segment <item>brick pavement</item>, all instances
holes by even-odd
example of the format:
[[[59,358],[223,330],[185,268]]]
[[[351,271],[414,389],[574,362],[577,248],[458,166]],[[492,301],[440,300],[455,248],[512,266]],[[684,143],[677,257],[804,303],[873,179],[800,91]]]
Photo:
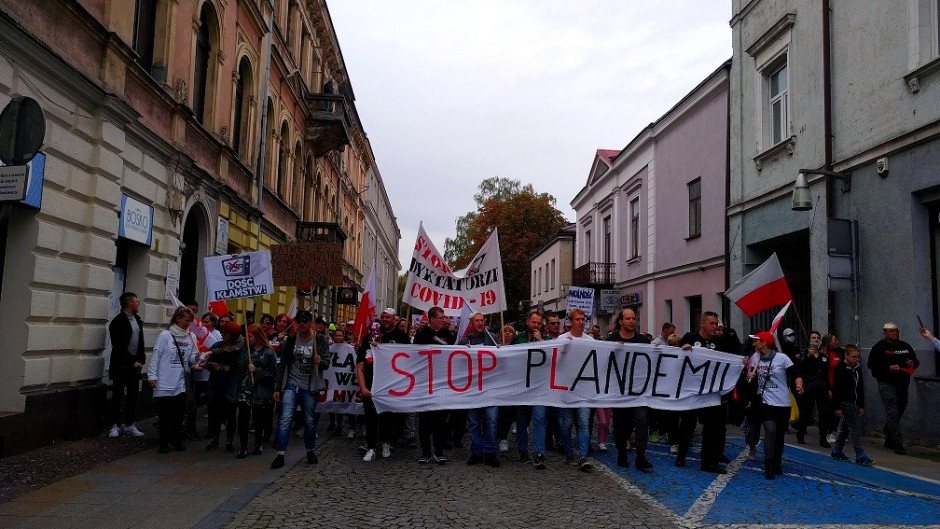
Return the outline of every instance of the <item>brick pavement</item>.
[[[481,465],[469,467],[464,463],[469,454],[465,448],[448,452],[451,459],[446,465],[418,465],[418,449],[398,449],[389,459],[366,463],[357,449],[358,442],[330,437],[320,444],[320,463],[312,467],[301,461],[240,511],[225,527],[232,529],[279,527],[351,528],[498,527],[502,528],[605,527],[628,527],[662,529],[677,527],[666,514],[621,488],[615,476],[600,469],[585,473],[564,464],[564,458],[556,453],[547,455],[548,468],[542,472],[518,462],[512,452],[501,456],[501,467],[495,469]]]

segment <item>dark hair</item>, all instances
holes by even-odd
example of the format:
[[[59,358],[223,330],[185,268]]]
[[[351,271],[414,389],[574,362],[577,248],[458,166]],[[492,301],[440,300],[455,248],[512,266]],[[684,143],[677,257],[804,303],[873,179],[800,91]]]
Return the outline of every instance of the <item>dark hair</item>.
[[[120,305],[122,310],[126,308],[130,302],[131,298],[139,298],[136,294],[128,291],[121,294],[119,298]]]
[[[444,315],[444,313],[443,309],[437,306],[434,306],[429,309],[428,308],[427,314],[428,318],[433,317],[437,317],[443,315]]]
[[[197,301],[193,300],[190,300],[183,303],[186,306],[194,306],[198,308],[199,307],[199,303]]]
[[[214,328],[219,326],[218,325],[218,316],[212,312],[211,311],[204,314],[203,313],[202,319],[209,318],[209,319],[212,324]]]
[[[676,327],[673,323],[669,322],[667,322],[662,325],[661,331],[664,332],[669,328],[671,328],[675,329]]]
[[[811,335],[815,333],[816,334],[820,336],[821,339],[822,335],[819,331],[815,330],[811,330],[809,334]]]
[[[619,330],[621,323],[623,319],[623,314],[625,310],[631,310],[637,317],[636,310],[631,307],[625,307],[618,310],[618,315],[612,328],[614,331]]]
[[[711,317],[715,317],[715,318],[720,320],[719,316],[716,312],[710,311],[706,311],[704,312],[703,312],[701,317],[701,321],[704,322],[706,318]]]
[[[267,313],[263,313],[259,321],[263,322],[266,320],[270,321],[273,324],[275,320],[273,316]]]

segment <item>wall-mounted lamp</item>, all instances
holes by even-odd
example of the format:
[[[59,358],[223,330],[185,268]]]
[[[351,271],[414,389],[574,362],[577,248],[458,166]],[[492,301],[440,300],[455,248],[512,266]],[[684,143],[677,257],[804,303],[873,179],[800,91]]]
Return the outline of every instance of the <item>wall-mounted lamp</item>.
[[[807,174],[818,174],[837,179],[841,181],[843,185],[841,189],[843,193],[851,191],[851,173],[844,173],[815,169],[801,169],[795,181],[792,198],[792,210],[797,211],[807,211],[813,209],[809,186],[806,177]]]

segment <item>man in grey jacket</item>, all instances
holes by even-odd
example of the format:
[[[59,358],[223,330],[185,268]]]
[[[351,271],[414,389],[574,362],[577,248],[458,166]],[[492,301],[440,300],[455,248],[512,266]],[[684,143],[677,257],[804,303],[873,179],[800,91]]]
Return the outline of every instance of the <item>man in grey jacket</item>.
[[[281,403],[281,411],[275,436],[275,449],[278,453],[271,465],[272,470],[284,466],[284,458],[296,407],[300,405],[305,420],[304,439],[308,465],[319,462],[314,451],[316,439],[316,428],[315,413],[317,401],[317,394],[326,388],[322,372],[329,367],[329,346],[325,336],[312,331],[312,314],[306,310],[299,310],[296,315],[297,333],[288,337],[282,346],[281,359],[277,370],[275,390],[273,394],[274,401]]]

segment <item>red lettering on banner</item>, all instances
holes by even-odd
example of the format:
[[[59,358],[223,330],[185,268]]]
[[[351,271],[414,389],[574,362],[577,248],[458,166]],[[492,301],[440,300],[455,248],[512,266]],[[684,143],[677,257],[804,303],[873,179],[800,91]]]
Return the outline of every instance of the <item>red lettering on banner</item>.
[[[410,294],[412,298],[416,298],[425,303],[441,307],[447,309],[459,310],[463,308],[463,298],[458,296],[454,296],[447,294],[443,294],[430,287],[421,285],[418,283],[413,283],[411,289]]]
[[[492,371],[496,368],[497,360],[495,354],[490,351],[483,350],[479,350],[477,354],[478,358],[478,386],[480,391],[483,391],[483,376],[485,372]],[[489,357],[492,361],[488,366],[485,366],[483,361],[484,357]]]
[[[406,359],[411,357],[406,353],[400,352],[393,355],[391,362],[391,367],[395,372],[408,378],[409,380],[409,385],[406,390],[400,391],[390,389],[389,394],[393,396],[404,396],[409,394],[414,388],[416,381],[415,376],[411,373],[400,369],[396,364],[398,358],[403,357]]]
[[[491,289],[480,293],[480,307],[484,307],[486,306],[495,304],[496,300],[496,295],[495,291]]]
[[[442,354],[442,350],[437,349],[435,350],[427,350],[419,351],[419,355],[423,356],[427,356],[428,368],[428,395],[433,394],[433,355],[437,355]]]
[[[453,391],[460,393],[467,391],[471,386],[473,382],[473,372],[472,359],[469,353],[465,351],[453,351],[448,359],[448,384]],[[467,383],[463,388],[459,388],[454,385],[453,370],[453,365],[454,357],[458,355],[462,355],[466,358],[467,364]]]
[[[552,357],[550,373],[550,387],[551,389],[568,391],[570,389],[566,386],[562,386],[555,383],[556,367],[557,363],[558,349],[553,347],[553,352]]]
[[[416,251],[420,252],[426,245],[426,244],[423,237],[419,236],[416,241],[415,250]]]

